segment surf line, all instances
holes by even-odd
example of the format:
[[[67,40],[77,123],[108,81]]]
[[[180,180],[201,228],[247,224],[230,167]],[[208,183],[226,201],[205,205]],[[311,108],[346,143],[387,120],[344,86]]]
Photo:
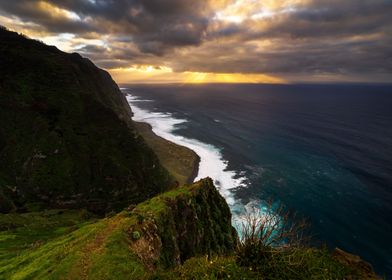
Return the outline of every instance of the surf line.
[[[195,181],[208,177],[212,178],[216,187],[220,193],[225,199],[229,206],[233,215],[233,221],[238,221],[238,214],[243,211],[243,206],[235,200],[234,196],[231,190],[237,187],[245,186],[246,178],[238,174],[234,171],[228,170],[228,161],[223,159],[220,149],[210,144],[204,143],[196,139],[187,138],[177,134],[175,132],[181,124],[188,122],[188,120],[174,117],[171,113],[165,112],[152,112],[145,109],[141,108],[140,104],[144,102],[149,102],[154,101],[143,99],[131,94],[129,90],[122,89],[126,94],[126,98],[133,111],[133,120],[150,124],[155,134],[179,145],[187,147],[197,153],[200,158],[199,169]]]

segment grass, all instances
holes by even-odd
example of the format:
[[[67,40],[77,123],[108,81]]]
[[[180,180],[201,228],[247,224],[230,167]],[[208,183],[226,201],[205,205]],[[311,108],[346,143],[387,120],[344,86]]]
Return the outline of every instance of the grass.
[[[146,269],[135,254],[130,253],[129,248],[129,244],[126,242],[127,238],[124,231],[117,230],[109,237],[107,241],[105,254],[96,253],[92,258],[93,264],[89,272],[89,278],[94,279],[140,279],[144,277],[146,273]]]
[[[266,258],[262,264],[258,267],[258,271],[263,275],[265,279],[315,279],[325,280],[334,279],[345,279],[345,277],[349,275],[350,271],[347,267],[335,260],[326,249],[304,248],[294,248],[289,250],[281,249],[277,249],[273,250],[269,258]]]
[[[152,275],[150,279],[190,279],[194,280],[211,279],[260,279],[277,280],[308,279],[320,280],[343,279],[349,275],[350,271],[348,268],[334,260],[326,250],[310,249],[296,249],[295,252],[288,253],[281,251],[275,251],[272,257],[257,269],[250,267],[239,265],[235,256],[222,256],[209,258],[205,256],[191,258],[182,265],[170,271],[159,271]]]
[[[163,166],[174,176],[180,185],[191,183],[194,178],[197,174],[196,173],[198,166],[199,162],[199,158],[197,154],[193,151],[187,148],[166,140],[158,136],[154,133],[149,125],[145,123],[136,122],[135,125],[138,131],[142,136],[148,145],[154,150]]]
[[[234,257],[218,257],[208,258],[208,256],[202,256],[200,257],[191,258],[182,265],[170,271],[158,271],[150,277],[150,280],[156,280],[160,279],[164,280],[175,279],[190,279],[194,280],[211,279],[239,279],[261,279],[259,273],[255,272],[248,268],[239,266],[236,262]]]
[[[66,256],[67,251],[77,238],[78,234],[86,230],[91,229],[91,225],[95,223],[96,219],[91,214],[84,210],[47,210],[49,211],[35,212],[20,214],[16,213],[8,214],[0,214],[0,223],[1,227],[0,236],[0,279],[26,279],[34,277],[41,274],[45,271],[50,271],[52,266],[58,263],[50,257],[55,256],[59,259]]]
[[[90,213],[84,210],[49,210],[40,212],[0,214],[0,279],[82,279],[86,278],[95,279],[142,279],[149,273],[143,263],[130,247],[130,229],[139,229],[142,233],[145,223],[140,224],[139,215],[157,218],[168,211],[167,200],[191,194],[190,190],[201,186],[195,186],[183,187],[158,196],[137,206],[134,211],[124,211],[108,218],[98,219]]]
[[[64,219],[57,218],[57,223],[52,215],[47,215],[47,212],[31,213],[24,215],[12,214],[18,220],[16,224],[17,228],[1,231],[0,236],[4,237],[0,242],[1,247],[0,264],[0,279],[84,279],[88,277],[92,279],[125,279],[132,275],[139,280],[145,273],[144,267],[134,254],[130,251],[127,242],[126,232],[124,228],[137,221],[129,218],[121,213],[111,218],[106,218],[98,220],[92,219],[78,219],[82,213],[75,211],[64,211]],[[23,223],[27,217],[31,218],[28,224]]]
[[[26,213],[22,214],[15,213],[7,214],[0,214],[0,259],[6,259],[18,255],[21,251],[38,246],[47,241],[57,237],[71,232],[95,220],[94,216],[85,210],[46,210],[48,211]]]

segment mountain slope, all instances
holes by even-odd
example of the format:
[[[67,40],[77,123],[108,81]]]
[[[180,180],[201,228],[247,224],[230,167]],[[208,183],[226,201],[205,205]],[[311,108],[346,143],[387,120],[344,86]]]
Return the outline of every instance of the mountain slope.
[[[131,203],[137,203],[163,191],[172,184],[172,178],[160,164],[156,156],[135,131],[131,117],[132,113],[123,95],[108,73],[95,67],[93,63],[77,54],[67,54],[57,49],[26,38],[16,33],[1,29],[0,34],[0,200],[0,211],[4,212],[42,207],[86,207],[90,210],[100,213],[119,209]]]

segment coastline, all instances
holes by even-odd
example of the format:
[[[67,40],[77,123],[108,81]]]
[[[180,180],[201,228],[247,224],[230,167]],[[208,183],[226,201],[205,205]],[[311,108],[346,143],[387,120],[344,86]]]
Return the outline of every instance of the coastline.
[[[199,172],[200,156],[196,152],[189,148],[175,143],[155,134],[150,123],[134,121],[136,129],[157,155],[162,165],[173,175],[180,185],[193,183]]]
[[[145,133],[142,137],[146,139],[147,144],[158,154],[158,158],[162,159],[162,155],[159,157],[159,150],[167,151],[167,145],[175,144],[177,150],[178,146],[191,152],[197,159],[198,164],[188,164],[187,175],[182,182],[185,183],[198,180],[209,176],[213,181],[216,188],[225,199],[229,206],[232,213],[232,221],[235,227],[240,228],[243,215],[247,210],[247,206],[237,202],[231,189],[247,186],[247,179],[244,175],[232,170],[228,170],[228,161],[224,159],[219,148],[192,138],[187,138],[173,133],[179,125],[186,124],[187,120],[183,118],[174,117],[171,113],[145,110],[140,107],[138,103],[155,102],[150,99],[144,99],[133,95],[128,88],[121,88],[128,102],[132,109],[134,123],[139,126],[140,133]],[[168,168],[168,164],[161,160],[162,165]],[[173,160],[179,159],[179,156],[174,155]]]

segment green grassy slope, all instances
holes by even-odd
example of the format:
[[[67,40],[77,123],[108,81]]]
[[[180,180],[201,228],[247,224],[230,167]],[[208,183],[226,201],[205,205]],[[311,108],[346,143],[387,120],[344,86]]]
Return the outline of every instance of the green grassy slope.
[[[236,236],[230,224],[230,211],[222,198],[208,179],[160,195],[111,217],[96,221],[84,211],[55,210],[25,214],[0,214],[0,220],[3,227],[0,232],[0,279],[139,279],[150,276],[157,269],[172,267],[196,255],[215,254],[224,254],[232,252],[236,241]]]
[[[130,119],[131,112],[125,98],[107,72],[97,68],[88,60],[76,54],[66,54],[57,49],[8,31],[0,29],[0,203],[0,212],[41,207],[73,208],[84,207],[99,213],[120,209],[130,203],[140,202],[164,190],[173,185],[173,181],[168,173],[160,164],[158,159],[135,130]]]

